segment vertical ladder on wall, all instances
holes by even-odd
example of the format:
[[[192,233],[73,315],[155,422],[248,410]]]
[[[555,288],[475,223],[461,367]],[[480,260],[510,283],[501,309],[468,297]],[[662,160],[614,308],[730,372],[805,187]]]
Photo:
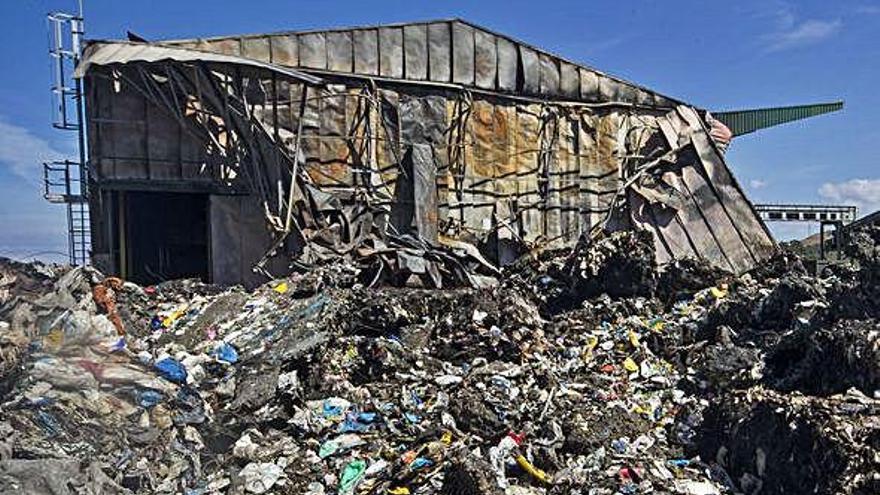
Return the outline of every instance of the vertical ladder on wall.
[[[81,54],[81,42],[84,31],[81,3],[78,14],[54,13],[48,15],[49,43],[49,52],[53,76],[51,88],[53,107],[52,124],[56,129],[77,132],[79,161],[68,160],[47,162],[43,164],[44,196],[49,202],[66,204],[67,209],[69,261],[73,265],[87,265],[90,257],[91,235],[88,196],[89,172],[86,157],[82,82],[71,77]]]

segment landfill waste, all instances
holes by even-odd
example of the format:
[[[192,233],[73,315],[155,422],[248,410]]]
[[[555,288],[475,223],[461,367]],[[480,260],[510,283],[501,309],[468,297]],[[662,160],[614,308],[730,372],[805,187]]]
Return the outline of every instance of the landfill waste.
[[[456,255],[432,251],[433,263],[418,265],[419,244],[412,240],[389,240],[405,251],[377,247],[357,261],[333,259],[250,291],[181,279],[143,288],[89,269],[0,261],[0,493],[370,494],[510,495],[880,493],[880,331],[874,281],[880,280],[880,230],[859,231],[847,247],[853,263],[811,277],[795,255],[784,252],[740,277],[688,260],[655,267],[652,237],[636,232],[617,232],[570,249],[529,253],[500,272],[488,268],[471,253]]]

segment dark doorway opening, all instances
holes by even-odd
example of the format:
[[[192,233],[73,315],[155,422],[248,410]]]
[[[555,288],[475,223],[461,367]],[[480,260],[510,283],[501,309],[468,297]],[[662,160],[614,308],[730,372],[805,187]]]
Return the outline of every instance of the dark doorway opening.
[[[149,192],[126,192],[122,194],[119,228],[121,236],[119,241],[121,258],[120,266],[125,268],[122,273],[125,278],[141,285],[147,285],[173,279],[186,278],[198,278],[209,282],[208,195],[204,194]]]

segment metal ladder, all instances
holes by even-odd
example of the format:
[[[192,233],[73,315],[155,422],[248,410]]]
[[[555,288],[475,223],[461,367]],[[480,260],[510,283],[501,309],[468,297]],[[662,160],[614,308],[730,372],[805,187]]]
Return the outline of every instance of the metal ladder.
[[[71,77],[81,55],[81,41],[84,31],[81,2],[78,14],[54,13],[47,15],[50,45],[49,54],[52,65],[53,78],[51,88],[53,107],[52,124],[56,129],[77,132],[79,161],[62,160],[43,163],[44,198],[50,202],[66,204],[67,212],[69,262],[73,265],[84,265],[90,262],[91,234],[88,195],[89,173],[86,157],[82,82]]]

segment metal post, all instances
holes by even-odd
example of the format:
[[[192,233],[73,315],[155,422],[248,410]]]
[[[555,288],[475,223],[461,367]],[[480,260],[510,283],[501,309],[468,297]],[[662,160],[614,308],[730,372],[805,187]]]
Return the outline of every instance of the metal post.
[[[825,261],[825,243],[824,245],[825,239],[825,222],[820,222],[820,259]]]

